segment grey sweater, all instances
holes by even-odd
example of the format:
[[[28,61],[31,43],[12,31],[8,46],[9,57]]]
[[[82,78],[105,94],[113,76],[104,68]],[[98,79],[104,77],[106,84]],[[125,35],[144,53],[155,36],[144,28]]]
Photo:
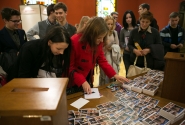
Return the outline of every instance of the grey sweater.
[[[120,34],[120,46],[123,50],[124,49],[124,54],[129,54],[130,52],[126,50],[125,49],[127,46],[126,41],[125,43],[125,39],[129,38],[130,34],[130,30],[129,30],[122,28]]]

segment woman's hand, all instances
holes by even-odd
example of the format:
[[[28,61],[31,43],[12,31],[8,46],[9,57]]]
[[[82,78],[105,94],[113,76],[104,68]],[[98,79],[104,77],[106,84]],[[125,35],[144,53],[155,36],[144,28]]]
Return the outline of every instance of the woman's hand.
[[[177,47],[177,45],[173,44],[172,44],[169,46],[173,49],[176,49]]]
[[[122,76],[120,76],[116,74],[115,76],[114,74],[114,78],[118,81],[122,83],[127,82],[128,82],[130,81],[126,78]]]
[[[150,53],[150,49],[149,48],[145,48],[147,49],[143,49],[142,52],[141,50],[142,56],[148,55],[146,54]]]
[[[126,51],[130,51],[128,47],[128,45],[125,49]]]
[[[182,45],[181,43],[177,45],[178,46],[176,47],[181,49],[183,47],[183,43]]]
[[[142,54],[140,50],[134,49],[133,52],[134,54],[135,52],[136,56],[142,56]]]
[[[89,94],[93,93],[91,91],[91,88],[88,82],[86,80],[82,85],[83,89],[85,93]]]

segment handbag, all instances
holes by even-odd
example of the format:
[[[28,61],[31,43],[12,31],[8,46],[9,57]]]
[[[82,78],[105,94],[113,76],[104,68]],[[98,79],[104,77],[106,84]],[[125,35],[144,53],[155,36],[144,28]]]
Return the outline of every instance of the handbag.
[[[82,86],[78,87],[77,85],[73,85],[72,87],[73,81],[74,77],[73,79],[74,72],[77,72],[74,70],[72,71],[71,72],[69,76],[69,80],[68,85],[66,91],[67,96],[68,95],[79,92],[83,92],[83,90]]]
[[[134,62],[134,65],[130,65],[128,70],[127,77],[130,77],[138,75],[144,73],[148,72],[148,71],[152,69],[148,68],[147,67],[146,57],[144,55],[144,66],[146,67],[143,68],[136,66],[137,58],[138,58],[137,56]]]

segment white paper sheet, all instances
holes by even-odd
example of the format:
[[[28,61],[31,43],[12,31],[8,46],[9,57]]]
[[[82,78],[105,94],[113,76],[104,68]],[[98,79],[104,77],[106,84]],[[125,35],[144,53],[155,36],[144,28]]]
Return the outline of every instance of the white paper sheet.
[[[100,94],[98,88],[92,88],[91,91],[95,93],[88,94],[84,94],[84,98],[87,99],[93,99],[100,98]]]
[[[83,98],[79,98],[79,99],[72,103],[70,105],[78,109],[79,109],[89,102],[89,101]]]
[[[44,71],[46,70],[39,69],[37,77],[40,78],[56,78],[56,74],[52,72],[51,73]]]

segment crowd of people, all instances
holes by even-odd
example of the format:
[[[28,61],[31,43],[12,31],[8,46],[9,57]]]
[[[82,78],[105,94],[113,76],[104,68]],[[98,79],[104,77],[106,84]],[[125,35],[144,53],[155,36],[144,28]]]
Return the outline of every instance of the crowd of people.
[[[1,78],[5,78],[2,73],[6,73],[6,78],[7,82],[14,78],[29,78],[68,77],[69,81],[67,89],[67,94],[71,94],[79,91],[83,91],[90,94],[93,83],[94,67],[98,64],[100,68],[100,77],[99,86],[116,80],[122,83],[130,81],[125,77],[118,75],[120,68],[120,63],[122,58],[121,49],[123,49],[123,61],[125,65],[126,73],[128,72],[129,66],[133,64],[136,57],[138,57],[136,65],[140,67],[144,67],[144,57],[146,57],[147,67],[152,69],[163,70],[164,68],[164,55],[168,52],[179,52],[183,46],[185,38],[184,29],[178,25],[179,19],[179,14],[176,12],[172,12],[169,17],[169,24],[160,31],[156,20],[150,10],[150,5],[146,3],[139,5],[139,20],[137,21],[132,10],[128,10],[123,14],[122,25],[117,22],[118,16],[118,12],[112,12],[111,14],[104,17],[96,17],[82,16],[79,24],[75,27],[68,23],[67,18],[66,18],[68,9],[65,3],[59,2],[56,4],[52,4],[47,7],[47,19],[39,22],[29,29],[27,33],[22,29],[17,28],[21,22],[20,12],[12,8],[3,8],[1,11],[2,18],[5,24],[4,28],[0,30],[0,70]],[[139,44],[141,50],[137,49],[135,43]],[[35,34],[39,36],[39,39],[34,38]]]

